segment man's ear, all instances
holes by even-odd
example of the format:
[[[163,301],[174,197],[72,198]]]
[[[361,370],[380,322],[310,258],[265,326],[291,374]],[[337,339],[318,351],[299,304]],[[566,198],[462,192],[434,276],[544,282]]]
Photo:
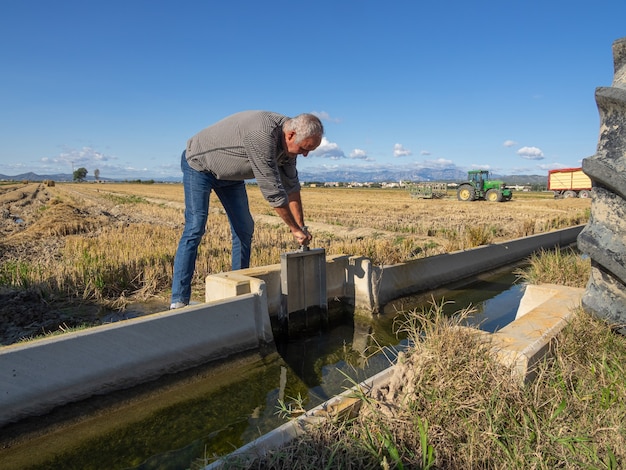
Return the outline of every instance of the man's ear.
[[[293,141],[295,138],[296,132],[292,130],[291,131],[287,131],[285,134],[286,139],[289,141]]]

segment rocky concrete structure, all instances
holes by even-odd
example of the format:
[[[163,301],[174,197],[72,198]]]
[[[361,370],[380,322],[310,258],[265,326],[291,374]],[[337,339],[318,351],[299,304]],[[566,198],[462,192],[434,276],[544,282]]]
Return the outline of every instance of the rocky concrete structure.
[[[614,68],[614,79],[611,87],[600,87],[596,89],[595,95],[600,117],[600,132],[596,155],[583,160],[583,171],[592,179],[593,191],[590,221],[578,238],[579,249],[590,256],[592,261],[592,272],[582,302],[586,310],[614,324],[622,334],[626,334],[626,240],[625,236],[626,232],[626,37],[616,40],[613,44]]]

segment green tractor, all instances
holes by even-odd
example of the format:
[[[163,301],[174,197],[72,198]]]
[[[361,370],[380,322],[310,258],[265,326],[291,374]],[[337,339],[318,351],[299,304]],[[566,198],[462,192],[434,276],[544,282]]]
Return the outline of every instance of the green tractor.
[[[471,201],[481,199],[487,200],[491,202],[501,202],[510,200],[512,197],[512,193],[510,189],[506,188],[506,184],[502,181],[493,180],[489,180],[489,171],[483,170],[472,170],[468,172],[468,181],[459,185],[457,192],[457,198],[461,201]]]

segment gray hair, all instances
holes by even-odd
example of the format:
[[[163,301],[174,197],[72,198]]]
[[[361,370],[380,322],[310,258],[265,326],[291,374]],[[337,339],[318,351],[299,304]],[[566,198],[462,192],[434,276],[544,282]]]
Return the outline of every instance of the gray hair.
[[[297,143],[312,136],[318,136],[322,137],[324,133],[324,128],[319,118],[312,114],[303,113],[293,118],[289,118],[283,125],[283,131],[294,131],[296,134],[296,138],[295,142]]]

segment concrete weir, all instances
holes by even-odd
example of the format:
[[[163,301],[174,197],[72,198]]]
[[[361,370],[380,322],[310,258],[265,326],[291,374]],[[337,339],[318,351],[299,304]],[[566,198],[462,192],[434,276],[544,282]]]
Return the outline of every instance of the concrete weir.
[[[281,264],[210,275],[206,280],[206,302],[173,311],[163,312],[57,336],[0,348],[0,427],[27,417],[44,414],[56,407],[94,395],[108,393],[237,353],[274,344],[271,317],[279,317],[284,314],[285,294],[281,281]],[[377,312],[386,303],[396,298],[425,291],[521,260],[535,251],[574,243],[583,226],[570,228],[459,252],[417,260],[390,266],[374,267],[368,258],[348,256],[327,256],[324,276],[312,269],[317,279],[325,279],[327,299],[340,299],[358,308],[364,313]],[[559,320],[536,318],[530,314],[524,315],[538,323],[524,331],[523,335],[544,332],[533,343],[533,350],[541,351],[563,322],[563,315],[558,314]],[[503,343],[516,344],[523,349],[524,339],[517,343],[513,331]],[[520,354],[514,353],[512,357],[521,368],[533,361],[520,361]],[[559,301],[557,312],[561,312],[567,303]],[[305,272],[301,283],[312,281]],[[571,293],[565,293],[566,298],[574,298]],[[555,297],[544,293],[546,300]]]

